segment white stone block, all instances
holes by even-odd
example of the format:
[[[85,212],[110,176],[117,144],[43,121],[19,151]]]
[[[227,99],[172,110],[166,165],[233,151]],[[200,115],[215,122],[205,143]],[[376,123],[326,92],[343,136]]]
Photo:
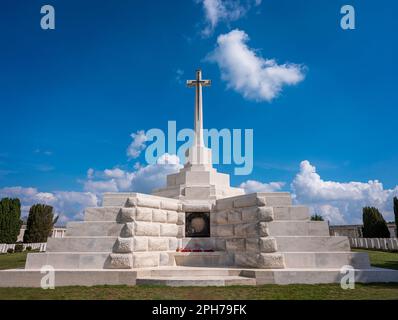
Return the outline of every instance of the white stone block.
[[[160,234],[160,225],[159,223],[147,222],[135,222],[134,225],[135,228],[134,233],[136,236],[159,236]]]
[[[185,236],[185,225],[178,225],[178,232],[177,237],[180,238],[184,238]]]
[[[276,252],[277,250],[277,244],[276,239],[271,237],[266,237],[268,238],[260,238],[259,243],[259,248],[261,252],[268,253]]]
[[[169,249],[169,240],[166,238],[159,238],[149,237],[148,242],[148,250],[151,251],[168,251]]]
[[[125,207],[137,207],[137,198],[135,197],[128,197],[125,204]]]
[[[133,264],[134,268],[152,267],[156,267],[159,266],[160,261],[160,257],[159,253],[154,253],[148,252],[146,253],[133,253]]]
[[[259,207],[247,207],[242,209],[242,220],[246,222],[250,222],[257,221],[259,217]]]
[[[274,214],[273,209],[272,207],[268,207],[262,206],[264,207],[259,207],[259,213],[258,211],[260,221],[269,222],[274,220]]]
[[[255,231],[255,224],[253,223],[250,224],[247,223],[243,224],[238,224],[234,226],[234,235],[237,237],[246,237],[247,233],[248,233],[248,229],[252,228],[253,230],[253,227]]]
[[[214,216],[214,223],[217,224],[224,224],[228,223],[228,212],[226,211],[221,211],[219,212],[211,213],[211,216]]]
[[[134,251],[148,251],[148,239],[149,238],[140,236],[141,237],[134,237]]]
[[[134,223],[132,222],[128,222],[130,223],[125,223],[121,231],[121,237],[126,237],[126,238],[134,236]]]
[[[135,220],[136,216],[136,208],[121,208],[119,213],[120,221],[125,222],[131,222]]]
[[[151,208],[137,207],[136,210],[136,216],[135,220],[140,221],[145,221],[149,222],[152,221],[152,210]]]
[[[178,211],[179,209],[179,204],[178,202],[164,201],[162,199],[161,204],[161,208],[165,210]]]
[[[217,237],[230,237],[234,235],[234,226],[232,225],[217,225],[219,226],[214,226],[211,229],[212,234]]]
[[[212,208],[212,206],[210,202],[206,201],[197,201],[195,202],[191,201],[193,202],[189,202],[183,203],[183,204],[182,208],[184,212],[210,212]]]
[[[178,219],[177,224],[180,225],[184,225],[185,223],[185,213],[183,212],[178,212]]]
[[[269,230],[266,222],[258,222],[257,223],[253,223],[237,224],[234,228],[235,236],[240,237],[252,237],[254,236],[265,237],[269,235]]]
[[[185,199],[196,200],[200,200],[207,201],[211,195],[211,187],[207,186],[186,186],[184,191],[185,195]],[[207,210],[205,209],[198,209],[202,211]]]
[[[228,212],[228,223],[241,223],[242,221],[242,215],[241,211],[237,210],[232,210]]]
[[[158,209],[153,209],[152,217],[152,221],[155,222],[166,223],[167,221],[167,211]]]
[[[167,222],[170,223],[177,224],[178,222],[178,213],[175,211],[167,211]]]
[[[258,196],[255,194],[253,195],[247,195],[236,198],[233,203],[234,208],[239,208],[257,206],[265,206],[266,204],[266,202],[265,197]]]
[[[245,239],[235,238],[233,239],[226,239],[226,251],[244,251],[245,249]]]
[[[222,200],[217,200],[216,205],[216,210],[219,211],[229,210],[233,209],[233,199],[220,199]]]
[[[114,252],[119,253],[129,253],[133,252],[134,248],[134,239],[132,238],[118,238],[118,239],[115,246]]]
[[[162,252],[160,252],[159,257],[160,258],[159,265],[162,266],[166,266],[170,265],[170,259],[169,254]]]
[[[263,221],[268,222],[273,220],[274,218],[273,208],[272,207],[268,207],[262,206],[264,207],[251,207],[243,208],[242,211],[242,220],[247,222],[252,221]]]
[[[179,226],[172,224],[161,224],[160,227],[160,234],[161,236],[172,237],[176,237],[178,236]]]
[[[213,238],[184,238],[186,239],[182,239],[182,246],[184,249],[203,250],[209,250],[213,249],[214,251],[215,243],[215,239]]]
[[[235,254],[235,265],[241,267],[257,267],[258,265],[259,259],[259,255],[258,253],[238,252],[236,253]]]
[[[169,250],[172,251],[176,251],[179,246],[179,242],[175,237],[174,239],[173,237],[168,239],[169,243]]]
[[[269,231],[268,224],[265,222],[261,222],[263,221],[256,223],[257,233],[260,237],[265,237],[269,236],[270,232]]]
[[[247,238],[245,247],[247,252],[252,253],[252,252],[256,252],[256,253],[260,251],[259,243],[260,239],[258,238]]]
[[[284,258],[282,254],[278,253],[261,253],[259,256],[259,261],[258,266],[259,268],[278,269],[283,268],[285,267]]]
[[[84,220],[87,221],[115,221],[120,220],[120,206],[118,207],[100,207],[86,208],[84,211]]]
[[[131,269],[133,265],[133,259],[131,254],[117,254],[113,253],[111,254],[110,255],[110,262],[108,266],[107,267],[111,269]]]
[[[226,239],[225,239],[220,238],[215,240],[215,250],[218,251],[226,251]]]
[[[137,206],[141,207],[145,207],[157,209],[160,209],[161,203],[159,199],[147,197],[138,197],[137,200]]]

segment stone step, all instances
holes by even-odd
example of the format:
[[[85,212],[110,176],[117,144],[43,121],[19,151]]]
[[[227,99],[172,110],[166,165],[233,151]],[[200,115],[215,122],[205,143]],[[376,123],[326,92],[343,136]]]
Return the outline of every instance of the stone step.
[[[97,207],[87,208],[85,209],[84,220],[87,221],[107,221],[116,222],[119,216],[119,214],[121,207],[113,206],[111,207]]]
[[[172,277],[141,277],[136,280],[137,285],[163,285],[176,287],[183,286],[218,286],[241,285],[256,285],[256,279],[252,278],[248,278],[239,276],[189,276],[185,277],[177,276]]]
[[[116,236],[114,237],[120,236],[121,231],[125,224],[120,223],[103,221],[84,221],[82,222],[70,222],[67,224],[67,228],[65,236]]]
[[[370,264],[368,254],[364,253],[344,252],[283,252],[285,263],[286,268],[340,268],[345,265],[349,265],[355,268],[362,269],[370,268]]]
[[[175,260],[175,264],[178,266],[199,267],[215,267],[222,266],[224,267],[233,265],[234,259],[233,254],[225,252],[219,251],[214,252],[169,252],[170,258]]]
[[[327,222],[321,221],[275,221],[268,223],[269,231],[270,236],[329,236],[329,227]]]
[[[142,269],[137,271],[137,275],[139,278],[158,277],[174,277],[182,276],[186,277],[193,276],[199,277],[197,276],[239,276],[242,270],[238,269],[218,268],[202,267],[204,268],[186,267],[179,266],[177,267],[160,268],[146,269]]]
[[[64,286],[88,286],[111,285],[125,285],[132,286],[136,284],[136,272],[129,270],[56,270],[54,274],[54,285],[56,288]],[[0,271],[0,287],[35,287],[39,288],[41,287],[44,274],[42,273],[40,269],[36,270],[13,269],[15,270],[8,270]]]
[[[350,252],[350,247],[349,242],[347,237],[339,236],[334,237],[328,236],[275,236],[277,244],[278,252]]]
[[[340,268],[321,269],[301,268],[290,268],[292,269],[262,270],[243,270],[242,275],[250,277],[255,277],[257,285],[272,284],[278,284],[282,285],[293,284],[310,284],[333,283],[340,283],[343,277],[346,276],[347,272],[342,273]],[[398,270],[394,270],[377,268],[360,269],[354,269],[353,272],[355,279],[355,283],[379,283],[398,282]]]
[[[156,278],[152,277],[144,277],[136,281],[137,272],[134,270],[55,270],[55,287],[68,286],[122,285],[149,284],[172,285],[208,286],[209,285],[251,285],[278,284],[282,285],[293,284],[309,284],[332,283],[339,283],[346,274],[341,272],[340,268],[321,269],[301,268],[293,268],[289,269],[266,270],[246,269],[241,269],[241,276],[237,277],[228,276],[198,277],[193,278],[183,277],[160,277]],[[40,269],[35,270],[13,269],[0,271],[0,287],[40,287],[42,282],[43,276]],[[355,283],[386,283],[390,282],[398,283],[398,270],[393,270],[377,268],[369,268],[365,269],[354,269]],[[182,267],[174,267],[178,270]]]
[[[310,220],[310,215],[308,207],[301,206],[281,205],[273,205],[274,211],[274,220]],[[117,206],[109,206],[105,207],[100,207],[86,208],[85,212],[84,221],[107,221],[116,222],[118,218],[121,207]]]
[[[47,245],[47,252],[112,252],[118,237],[93,237],[75,237],[53,238],[49,238]]]
[[[278,205],[273,207],[274,215],[274,220],[300,220],[300,221],[304,220],[309,221],[310,217],[309,208],[304,206],[282,206]]]
[[[286,205],[288,206],[292,204],[292,201],[291,194],[286,192],[268,192],[266,193],[258,193],[257,195],[260,197],[265,197],[267,206],[281,206]]]
[[[54,252],[50,253],[28,253],[25,269],[40,269],[42,266],[49,265],[56,269],[104,269],[109,258],[109,253],[67,253],[63,252],[57,253]]]

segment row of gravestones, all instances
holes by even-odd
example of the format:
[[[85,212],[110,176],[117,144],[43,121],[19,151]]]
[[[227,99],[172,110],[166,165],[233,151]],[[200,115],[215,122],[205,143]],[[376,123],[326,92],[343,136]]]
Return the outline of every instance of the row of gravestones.
[[[398,251],[398,239],[396,238],[349,238],[350,242],[351,248],[375,249],[390,251]]]
[[[31,249],[32,250],[38,250],[41,252],[45,252],[47,243],[27,243],[23,244],[23,250],[21,251],[25,251],[29,246]],[[15,250],[15,245],[17,244],[0,244],[0,254],[8,253],[6,252],[10,249]]]

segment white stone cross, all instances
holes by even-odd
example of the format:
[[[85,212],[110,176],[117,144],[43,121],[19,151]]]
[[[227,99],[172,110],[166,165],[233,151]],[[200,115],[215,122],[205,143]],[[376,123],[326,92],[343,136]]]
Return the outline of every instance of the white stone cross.
[[[202,87],[211,85],[211,80],[202,80],[202,72],[200,69],[196,71],[196,80],[187,80],[187,87],[196,87],[195,106],[195,119],[194,123],[195,137],[194,145],[199,146],[204,146],[203,135],[203,114],[202,91]]]

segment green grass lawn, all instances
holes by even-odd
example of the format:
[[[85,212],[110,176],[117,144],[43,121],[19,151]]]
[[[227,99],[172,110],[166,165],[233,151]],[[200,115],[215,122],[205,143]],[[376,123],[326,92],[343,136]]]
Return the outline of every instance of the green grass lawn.
[[[27,255],[27,254],[26,250],[25,252],[9,254],[1,254],[0,257],[0,270],[13,269],[20,268],[24,268]]]
[[[62,287],[51,290],[45,290],[38,288],[0,288],[0,299],[85,299],[93,299],[120,300],[125,299],[132,300],[136,299],[145,300],[212,300],[216,299],[221,300],[234,300],[238,299],[251,300],[272,300],[276,299],[283,300],[304,300],[357,300],[361,299],[398,300],[398,284],[357,284],[354,290],[342,290],[339,285],[333,284],[322,284],[320,285],[290,285],[286,286],[274,285],[250,286],[210,287],[173,287],[173,288],[161,286],[109,286],[87,287]]]
[[[375,267],[385,268],[398,270],[398,252],[387,252],[372,250],[356,249],[352,251],[359,252],[365,252],[369,254],[370,262],[371,260],[371,265]]]
[[[307,299],[311,300],[382,299],[393,299],[398,300],[398,284],[356,284],[355,290],[342,290],[338,284],[321,284],[319,285],[290,285],[284,286],[274,285],[252,286],[210,287],[179,287],[173,288],[161,286],[109,286],[87,287],[61,287],[54,290],[44,290],[37,288],[0,288],[0,299],[145,299],[180,299],[185,300],[190,299],[194,300],[199,299],[209,300],[216,299],[224,300],[245,299]],[[365,252],[369,253],[372,265],[378,267],[398,269],[398,253],[393,253],[365,250],[354,250],[358,252]],[[14,254],[0,255],[0,269],[23,268],[27,253],[16,253]]]

